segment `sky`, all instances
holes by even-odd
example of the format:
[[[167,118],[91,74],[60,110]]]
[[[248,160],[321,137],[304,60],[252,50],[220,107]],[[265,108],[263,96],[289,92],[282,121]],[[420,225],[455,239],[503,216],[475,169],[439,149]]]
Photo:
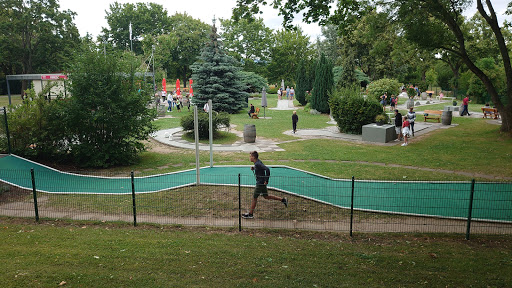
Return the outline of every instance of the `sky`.
[[[186,13],[194,18],[198,19],[207,24],[211,24],[214,17],[226,19],[232,17],[232,10],[236,5],[236,0],[189,0],[185,1],[167,0],[141,0],[135,1],[117,0],[119,4],[130,3],[149,2],[161,5],[166,9],[169,16],[179,13]],[[74,21],[79,30],[81,36],[85,36],[87,32],[95,37],[100,33],[102,27],[107,27],[106,16],[105,11],[109,10],[110,3],[117,2],[113,0],[89,0],[85,1],[71,0],[59,0],[61,10],[71,10],[77,13]],[[281,29],[282,20],[278,15],[278,11],[268,7],[262,7],[264,14],[259,17],[263,18],[266,26],[272,29]],[[309,25],[295,19],[293,24],[300,24],[305,34],[310,35],[313,42],[321,33],[321,28],[316,24]],[[216,26],[219,27],[219,21]]]
[[[169,0],[117,0],[117,2],[122,4],[126,3],[149,2],[160,4],[166,9],[169,15],[186,12],[187,14],[208,24],[211,24],[214,17],[226,19],[231,17],[232,10],[236,5],[236,0],[189,0],[185,1]],[[71,10],[77,13],[75,17],[75,23],[79,30],[81,36],[85,36],[87,32],[95,37],[100,34],[102,27],[107,27],[107,23],[105,17],[110,4],[116,2],[113,0],[88,0],[84,1],[74,0],[60,0],[59,2],[62,10]],[[262,8],[263,14],[259,17],[262,17],[266,26],[274,30],[281,29],[282,20],[277,11],[267,6]],[[302,23],[300,17],[296,17],[293,23],[301,27],[305,34],[310,36],[311,41],[315,41],[316,37],[321,35],[321,28],[316,24],[308,24]],[[500,20],[505,19],[504,13],[510,0],[492,0],[492,4]],[[472,16],[476,11],[476,4],[472,4],[474,5],[464,13],[467,16]],[[511,16],[506,17],[511,22]]]

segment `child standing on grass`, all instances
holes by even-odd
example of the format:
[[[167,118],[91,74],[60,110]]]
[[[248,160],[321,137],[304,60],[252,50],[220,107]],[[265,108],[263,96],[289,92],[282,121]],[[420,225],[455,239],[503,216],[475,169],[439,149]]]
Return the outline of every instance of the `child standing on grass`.
[[[410,123],[408,119],[408,117],[404,116],[403,117],[402,131],[404,138],[404,143],[400,146],[407,146],[408,144],[408,139],[410,131]]]

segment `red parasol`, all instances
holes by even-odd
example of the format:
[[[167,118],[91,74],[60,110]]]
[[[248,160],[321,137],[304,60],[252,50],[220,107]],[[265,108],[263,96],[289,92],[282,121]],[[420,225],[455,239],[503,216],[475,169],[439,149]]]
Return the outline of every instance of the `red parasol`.
[[[165,91],[166,93],[166,80],[167,79],[163,78],[162,83],[162,91]]]
[[[178,78],[176,81],[176,91],[177,95],[181,95],[180,86],[180,81]]]
[[[193,80],[191,79],[189,79],[189,88],[190,86],[189,91],[189,96],[192,97],[193,97],[193,87],[192,83],[193,85]]]

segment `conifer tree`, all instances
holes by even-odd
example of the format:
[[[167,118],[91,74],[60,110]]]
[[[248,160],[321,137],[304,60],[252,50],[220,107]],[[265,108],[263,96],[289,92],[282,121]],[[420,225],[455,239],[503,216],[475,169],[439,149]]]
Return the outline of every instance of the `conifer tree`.
[[[299,63],[298,67],[297,67],[295,96],[297,100],[302,105],[306,105],[307,101],[306,100],[305,94],[306,92],[309,88],[309,81],[307,78],[306,65],[304,60],[302,59]]]
[[[311,103],[311,107],[316,110],[322,113],[329,113],[329,105],[328,100],[334,84],[333,66],[323,53],[319,61],[316,66],[315,76],[312,95]]]
[[[214,22],[210,36],[210,41],[203,49],[198,61],[194,63],[191,67],[193,73],[192,78],[194,81],[194,96],[192,100],[194,104],[202,108],[211,98],[214,110],[232,113],[236,113],[247,106],[248,93],[244,92],[246,88],[241,80],[240,68],[236,66],[236,62],[234,58],[227,55],[223,49],[222,44],[218,39],[219,38]]]

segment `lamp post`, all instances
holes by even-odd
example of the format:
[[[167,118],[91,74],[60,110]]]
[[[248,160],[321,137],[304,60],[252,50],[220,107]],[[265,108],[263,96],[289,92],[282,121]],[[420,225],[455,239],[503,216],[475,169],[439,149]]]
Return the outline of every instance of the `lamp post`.
[[[152,45],[152,60],[153,64],[152,62],[153,79],[154,92],[155,94],[157,90],[155,80],[155,72],[154,55],[155,45]]]

